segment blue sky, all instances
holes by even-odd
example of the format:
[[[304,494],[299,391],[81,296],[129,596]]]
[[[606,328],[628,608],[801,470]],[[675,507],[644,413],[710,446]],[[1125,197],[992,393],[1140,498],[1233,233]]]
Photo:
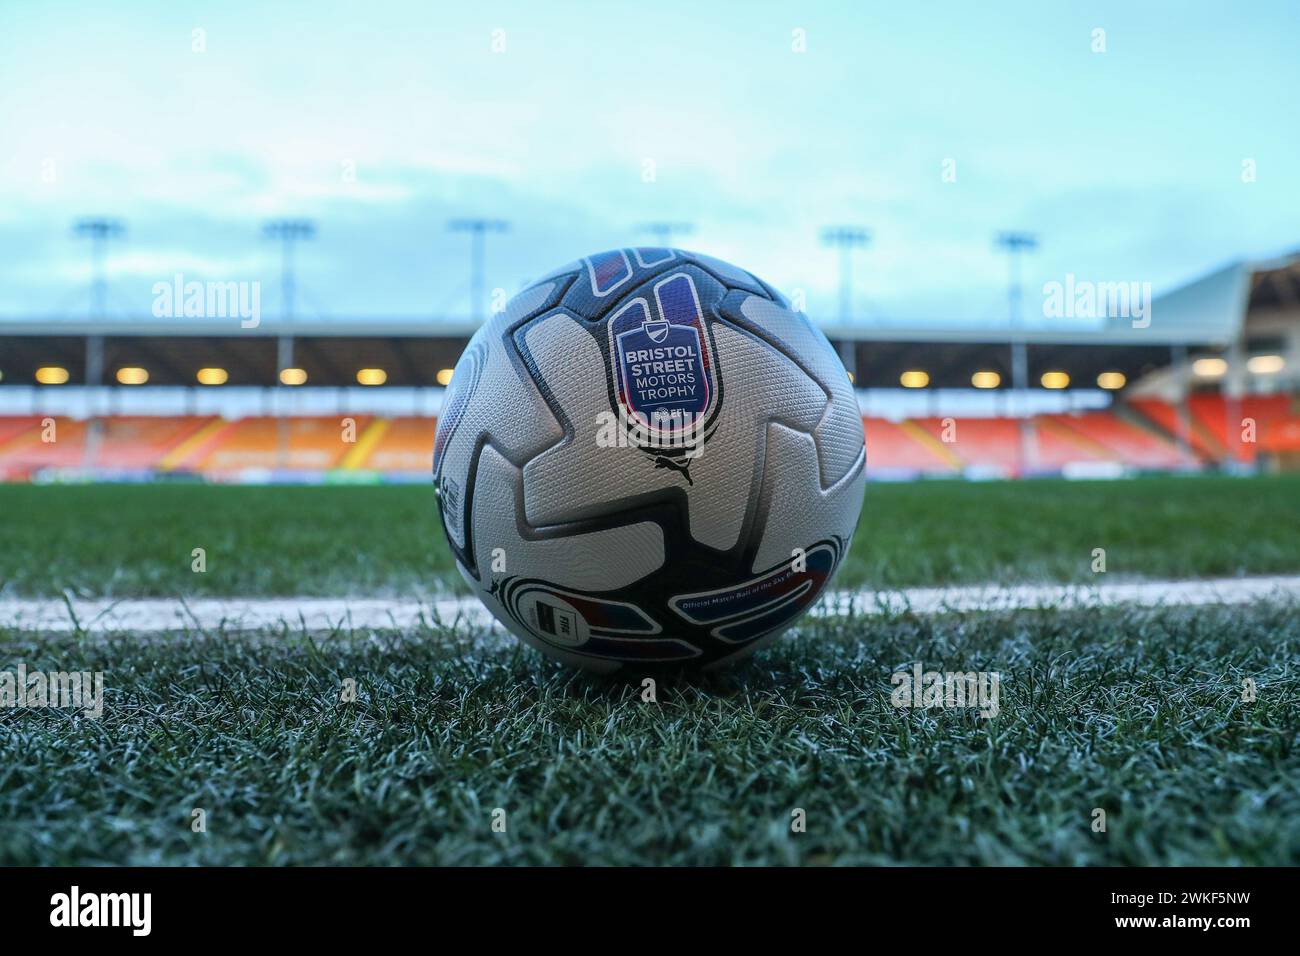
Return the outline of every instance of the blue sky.
[[[513,292],[528,279],[587,252],[646,240],[633,227],[649,219],[693,220],[697,233],[681,244],[733,260],[787,290],[804,289],[811,315],[830,320],[836,311],[837,259],[817,238],[826,223],[861,223],[875,233],[871,247],[857,257],[857,311],[880,322],[998,323],[1004,314],[1006,266],[990,240],[1003,227],[1036,231],[1043,246],[1026,264],[1029,286],[1065,276],[1151,282],[1158,292],[1229,260],[1300,249],[1300,125],[1295,124],[1300,6],[1284,3],[921,3],[463,3],[223,3],[0,3],[0,317],[86,311],[87,248],[70,234],[72,219],[91,212],[122,217],[129,232],[110,257],[113,311],[148,315],[152,284],[172,277],[264,282],[263,310],[276,314],[277,249],[258,235],[268,216],[312,216],[321,232],[300,256],[303,312],[324,317],[466,314],[468,307],[468,240],[445,230],[448,217],[481,214],[512,220],[510,233],[489,238],[488,283]],[[1242,182],[1243,159],[1255,162],[1256,181]],[[804,30],[807,52],[793,52],[794,30]],[[1093,52],[1095,28],[1105,30],[1105,53]],[[193,51],[194,29],[203,29],[206,52]],[[955,160],[956,182],[942,178],[946,159]]]

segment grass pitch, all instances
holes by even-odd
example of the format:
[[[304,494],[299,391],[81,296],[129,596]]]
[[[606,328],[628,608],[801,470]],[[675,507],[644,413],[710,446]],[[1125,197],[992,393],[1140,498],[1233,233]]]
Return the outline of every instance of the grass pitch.
[[[695,682],[659,675],[656,703],[644,702],[640,678],[613,682],[570,673],[516,644],[451,627],[411,633],[185,634],[172,639],[35,638],[0,632],[0,668],[104,670],[108,693],[100,721],[53,710],[0,710],[0,863],[263,864],[779,863],[1058,864],[1294,864],[1300,861],[1300,614],[1294,606],[1263,605],[1234,609],[1062,611],[814,620],[740,668]],[[990,720],[966,710],[904,710],[890,705],[890,673],[916,661],[928,668],[1000,672],[1002,710]],[[795,808],[806,811],[806,833],[790,832]],[[190,830],[195,808],[206,811],[206,833]],[[492,831],[493,809],[505,810],[506,833]],[[357,682],[357,700],[340,702],[348,678]],[[1091,829],[1097,807],[1107,812],[1105,833]],[[1246,677],[1259,688],[1255,702],[1242,701]]]
[[[194,485],[43,486],[0,485],[0,595],[58,595],[66,589],[84,596],[426,595],[462,587],[437,520],[431,486],[233,487]],[[1157,477],[1118,482],[1029,481],[984,483],[940,482],[868,486],[855,544],[836,577],[837,587],[935,586],[964,583],[1096,580],[1091,568],[1094,548],[1106,549],[1107,575],[1134,578],[1198,577],[1300,572],[1300,475],[1272,477]],[[207,571],[191,571],[194,548],[205,549]]]
[[[643,701],[640,674],[617,682],[570,673],[511,640],[454,624],[411,631],[221,633],[50,637],[0,629],[0,671],[103,671],[107,690],[102,720],[53,709],[0,708],[0,863],[264,864],[541,863],[1300,864],[1300,608],[1265,602],[1253,607],[814,618],[743,666],[704,679],[658,674],[656,702]],[[455,586],[429,487],[247,488],[182,486],[0,487],[0,597],[75,592],[88,596],[426,595]],[[1300,479],[1194,477],[1119,482],[873,485],[837,587],[1090,580],[1093,548],[1106,548],[1108,577],[1188,577],[1300,571]],[[925,670],[998,672],[1001,713],[987,720],[970,710],[901,709],[892,705],[890,675],[920,662]],[[207,572],[190,570],[194,547],[206,549]],[[806,811],[806,833],[790,832],[795,809]],[[206,833],[192,832],[193,810],[206,811]],[[505,810],[505,833],[492,831],[494,808]],[[1096,809],[1106,811],[1106,832],[1093,832]],[[346,680],[359,689],[355,701],[340,700]]]

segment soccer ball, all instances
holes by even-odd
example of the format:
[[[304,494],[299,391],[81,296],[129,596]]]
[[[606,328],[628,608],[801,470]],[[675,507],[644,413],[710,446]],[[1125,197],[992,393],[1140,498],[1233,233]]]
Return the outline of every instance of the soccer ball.
[[[626,666],[707,666],[744,657],[788,628],[820,595],[848,549],[861,509],[865,476],[864,427],[849,377],[827,339],[777,292],[745,271],[707,256],[664,248],[633,248],[595,254],[555,271],[522,292],[474,335],[454,370],[435,435],[434,478],[442,525],[462,574],[495,617],[518,637],[569,665],[607,672]]]

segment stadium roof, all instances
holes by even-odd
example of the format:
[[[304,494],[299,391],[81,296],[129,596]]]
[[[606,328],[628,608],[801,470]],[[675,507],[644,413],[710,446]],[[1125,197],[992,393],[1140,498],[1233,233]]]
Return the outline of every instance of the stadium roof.
[[[282,335],[301,337],[423,337],[463,339],[473,335],[479,325],[463,318],[411,317],[336,317],[328,319],[282,321],[275,317],[264,317],[255,328],[241,328],[240,318],[156,318],[151,315],[137,318],[116,317],[105,320],[95,320],[84,317],[44,317],[33,319],[0,319],[0,335],[53,336],[168,337],[276,337]]]
[[[1255,308],[1295,307],[1300,301],[1300,253],[1275,259],[1235,262],[1154,298],[1147,326],[1127,316],[1115,316],[1098,325],[1047,324],[1043,319],[1018,331],[1008,325],[926,325],[856,321],[846,324],[819,323],[832,340],[967,343],[1005,343],[1019,339],[1042,345],[1154,346],[1171,344],[1226,346],[1242,330],[1248,310]],[[264,317],[256,328],[242,329],[238,318],[158,318],[150,315],[94,320],[83,317],[51,316],[17,319],[0,317],[0,335],[21,336],[208,337],[243,336],[256,337],[288,335],[299,337],[468,338],[478,326],[465,318],[411,317],[341,317],[285,322],[274,316]]]
[[[1014,339],[1045,345],[1147,346],[1180,344],[1225,347],[1242,331],[1248,312],[1256,308],[1295,307],[1300,303],[1300,254],[1275,259],[1232,263],[1152,299],[1149,324],[1134,324],[1132,317],[1114,316],[1098,327],[1032,325],[1017,333],[1009,326],[957,326],[920,328],[897,325],[868,325],[860,323],[822,326],[828,337],[835,340],[976,343],[1007,342]]]

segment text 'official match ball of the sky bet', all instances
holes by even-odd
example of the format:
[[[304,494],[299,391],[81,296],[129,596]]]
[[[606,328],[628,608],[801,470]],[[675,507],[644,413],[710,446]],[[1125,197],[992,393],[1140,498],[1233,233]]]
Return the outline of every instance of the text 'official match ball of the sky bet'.
[[[630,248],[596,254],[559,269],[522,292],[475,334],[455,368],[437,426],[434,475],[442,524],[461,571],[494,616],[514,634],[553,657],[586,669],[612,671],[624,666],[705,666],[740,658],[780,634],[817,599],[846,553],[861,510],[865,474],[864,427],[849,376],[825,336],[771,287],[735,266],[702,255],[663,248]]]

